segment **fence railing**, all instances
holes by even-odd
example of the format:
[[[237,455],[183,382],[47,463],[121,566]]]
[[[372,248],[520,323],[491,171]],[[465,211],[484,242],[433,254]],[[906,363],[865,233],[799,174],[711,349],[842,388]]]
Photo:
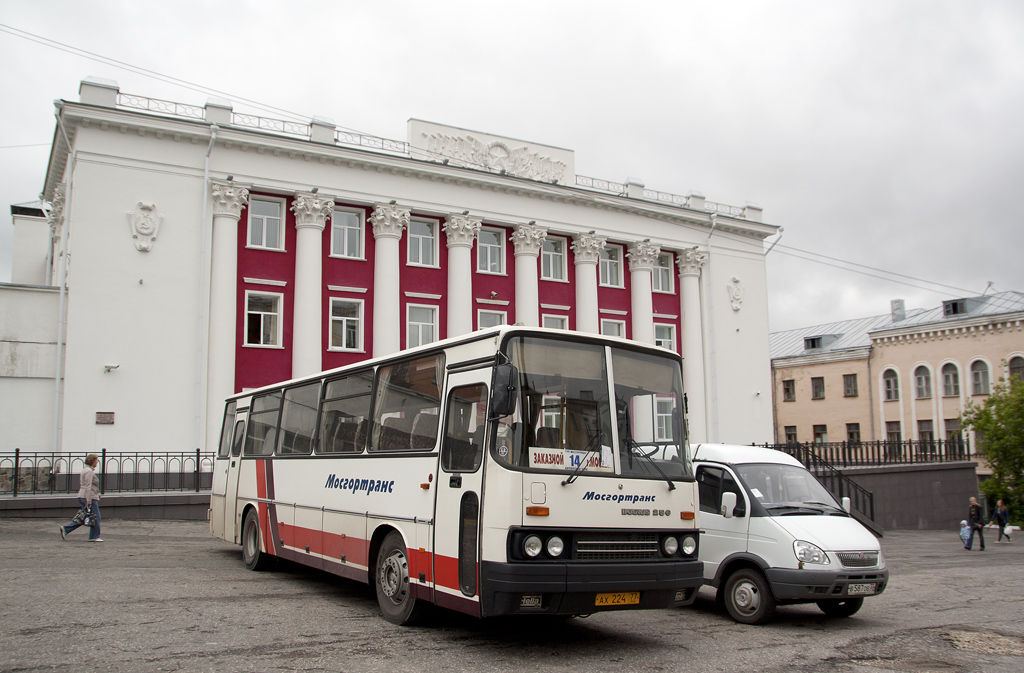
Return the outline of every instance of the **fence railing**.
[[[802,447],[806,451],[837,467],[858,467],[903,464],[960,462],[974,459],[969,441],[960,438],[948,440],[936,440],[870,441],[852,442],[765,444],[764,446],[790,452],[786,447]]]
[[[851,508],[861,513],[871,521],[875,520],[874,498],[872,492],[864,488],[845,475],[830,462],[814,451],[819,445],[783,444],[768,447],[782,451],[796,458],[840,501],[845,497],[851,497]]]
[[[112,452],[102,449],[96,471],[100,478],[101,493],[177,491],[200,491],[211,487],[214,455],[200,451],[175,453]],[[50,494],[74,494],[78,492],[81,472],[88,453],[24,452],[18,449],[12,452],[0,452],[0,496],[10,496]]]

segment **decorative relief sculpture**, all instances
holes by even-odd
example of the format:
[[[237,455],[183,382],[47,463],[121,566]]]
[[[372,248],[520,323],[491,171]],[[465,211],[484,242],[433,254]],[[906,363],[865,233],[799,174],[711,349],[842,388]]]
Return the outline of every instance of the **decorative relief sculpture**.
[[[656,263],[661,252],[660,246],[651,243],[646,240],[631,244],[628,248],[626,255],[629,260],[631,271],[648,270],[653,270]]]
[[[446,235],[447,243],[447,247],[471,247],[475,238],[480,230],[482,223],[481,219],[471,217],[466,214],[450,214],[447,218],[443,229]]]
[[[606,238],[598,236],[591,232],[576,235],[571,246],[574,253],[574,264],[588,263],[597,264],[600,259],[600,255],[606,244]]]
[[[742,305],[743,299],[743,288],[740,280],[736,277],[732,277],[730,282],[727,287],[731,306],[733,311],[739,311]]]
[[[246,187],[229,181],[211,181],[211,193],[213,201],[213,217],[224,216],[230,216],[236,220],[240,219],[241,209],[248,203],[249,192]]]
[[[466,165],[497,171],[503,170],[508,174],[548,182],[563,180],[567,167],[565,163],[534,152],[525,147],[510,148],[506,143],[497,140],[486,144],[471,135],[456,136],[438,133],[434,134],[423,134],[428,151]]]
[[[155,204],[150,203],[138,202],[135,208],[127,213],[135,246],[140,251],[147,252],[151,250],[158,233],[162,217],[157,211]]]
[[[332,199],[318,196],[312,193],[298,193],[289,209],[296,214],[296,228],[312,227],[324,230],[326,219],[332,215],[335,203]]]
[[[538,256],[547,234],[545,229],[534,224],[518,224],[515,231],[510,238],[514,244],[515,248],[515,256],[524,255],[529,255]]]
[[[51,233],[55,236],[61,231],[63,214],[63,210],[65,202],[65,183],[59,183],[55,189],[54,195],[48,215],[48,222]]]
[[[699,252],[695,249],[687,249],[680,253],[677,260],[677,265],[680,275],[694,275],[699,276],[701,272],[702,267],[707,263],[708,257],[707,253]]]
[[[371,218],[372,227],[375,238],[401,238],[402,232],[410,225],[411,213],[410,209],[397,206],[393,202],[389,204],[377,204]]]

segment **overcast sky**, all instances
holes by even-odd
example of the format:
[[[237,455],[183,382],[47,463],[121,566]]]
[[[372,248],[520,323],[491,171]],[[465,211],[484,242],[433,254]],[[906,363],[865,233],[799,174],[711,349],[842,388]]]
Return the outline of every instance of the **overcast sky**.
[[[696,189],[712,201],[740,206],[752,201],[764,208],[764,221],[786,229],[767,259],[770,327],[773,331],[889,312],[889,300],[904,297],[909,309],[937,306],[943,299],[981,294],[991,280],[995,292],[1024,288],[1024,1],[873,1],[558,2],[398,2],[177,0],[173,2],[0,0],[0,24],[89,52],[310,117],[330,116],[339,126],[389,138],[405,139],[407,118],[414,117],[575,150],[577,174],[621,182],[635,176],[652,189],[684,195]],[[90,75],[116,80],[122,92],[202,106],[210,96],[0,31],[0,274],[0,282],[10,282],[12,231],[8,205],[35,200],[42,188],[54,128],[53,99],[77,100],[79,81]],[[893,281],[844,269],[851,263],[902,274]]]

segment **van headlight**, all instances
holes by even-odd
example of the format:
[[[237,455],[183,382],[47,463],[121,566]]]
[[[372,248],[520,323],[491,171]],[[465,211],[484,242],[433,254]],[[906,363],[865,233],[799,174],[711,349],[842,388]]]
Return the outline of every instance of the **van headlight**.
[[[821,548],[809,542],[801,540],[796,540],[793,544],[794,552],[798,561],[805,563],[818,564],[825,565],[830,563],[828,556]]]

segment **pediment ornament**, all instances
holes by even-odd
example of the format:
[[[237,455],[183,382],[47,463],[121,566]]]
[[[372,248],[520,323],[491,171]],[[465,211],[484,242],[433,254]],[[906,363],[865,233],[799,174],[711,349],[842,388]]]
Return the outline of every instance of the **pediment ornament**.
[[[471,135],[455,136],[439,133],[423,135],[429,152],[465,165],[499,172],[503,170],[508,174],[547,182],[560,181],[564,178],[567,167],[565,163],[537,153],[524,146],[513,147],[499,140],[485,143]]]

